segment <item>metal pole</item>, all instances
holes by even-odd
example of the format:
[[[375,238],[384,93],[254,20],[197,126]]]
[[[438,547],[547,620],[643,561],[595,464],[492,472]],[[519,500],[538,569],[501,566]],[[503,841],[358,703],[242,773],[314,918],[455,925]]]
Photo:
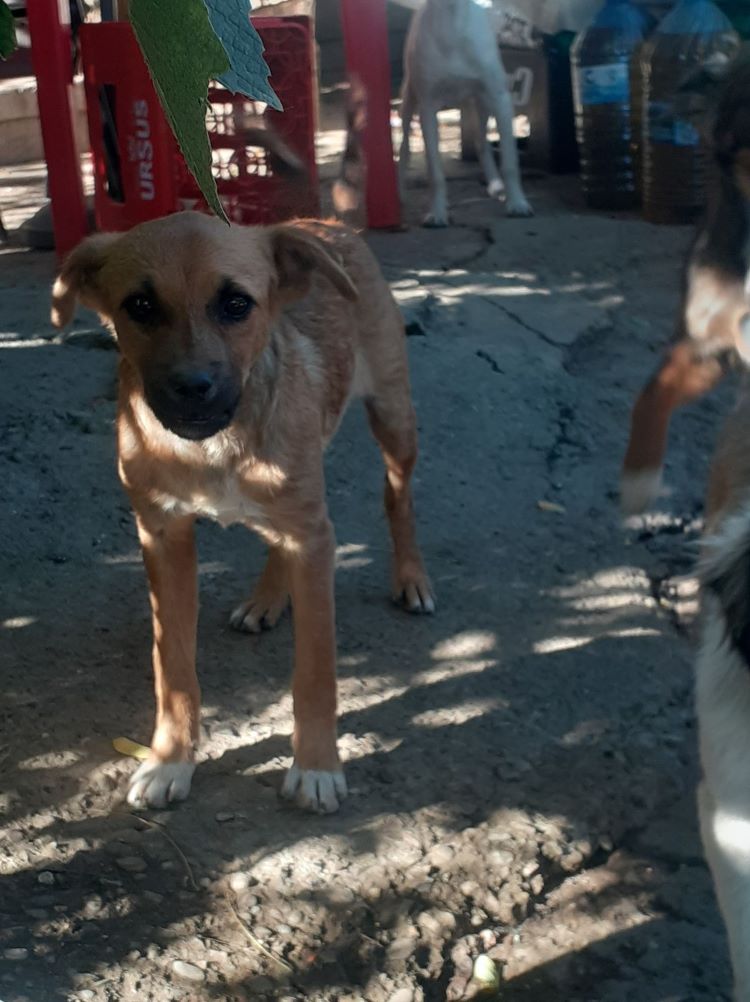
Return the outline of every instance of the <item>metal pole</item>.
[[[79,159],[71,113],[72,55],[68,0],[28,0],[27,8],[33,65],[37,81],[37,94],[44,151],[47,167],[55,245],[58,255],[63,256],[85,236],[88,230]]]
[[[365,88],[367,97],[367,117],[363,140],[366,169],[366,202],[368,226],[372,228],[394,228],[400,225],[401,215],[390,123],[390,70],[386,10],[386,0],[340,0],[347,66],[349,73],[357,76]]]

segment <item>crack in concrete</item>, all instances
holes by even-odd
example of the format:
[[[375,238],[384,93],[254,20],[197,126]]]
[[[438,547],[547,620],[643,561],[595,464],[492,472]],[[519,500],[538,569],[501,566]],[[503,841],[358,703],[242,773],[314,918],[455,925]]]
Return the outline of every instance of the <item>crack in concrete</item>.
[[[483,360],[489,365],[493,372],[500,374],[505,374],[505,370],[502,369],[494,357],[489,353],[481,349],[480,349],[475,352],[476,356]]]
[[[476,298],[478,298],[502,312],[510,319],[526,330],[541,338],[546,343],[559,350],[562,350],[567,347],[566,343],[557,341],[540,329],[529,324],[513,311],[496,300],[488,296],[480,295]]]

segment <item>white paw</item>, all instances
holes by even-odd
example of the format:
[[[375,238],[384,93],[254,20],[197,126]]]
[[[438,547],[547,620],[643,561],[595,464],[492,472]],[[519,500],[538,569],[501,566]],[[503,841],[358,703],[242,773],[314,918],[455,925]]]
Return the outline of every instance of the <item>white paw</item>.
[[[632,473],[624,472],[621,478],[620,489],[620,502],[622,511],[626,515],[634,515],[642,512],[659,497],[662,489],[662,476],[661,469],[647,469]]]
[[[343,771],[304,770],[293,763],[286,775],[280,793],[285,799],[292,800],[301,808],[317,813],[332,813],[338,810],[340,803],[347,795],[347,786]]]
[[[189,762],[165,762],[149,759],[142,763],[131,779],[127,799],[131,806],[137,807],[164,808],[169,802],[185,800],[190,790],[192,777],[196,764]]]
[[[529,217],[534,215],[533,210],[528,201],[521,195],[508,199],[506,203],[506,215],[510,217]]]
[[[445,228],[449,226],[449,217],[447,211],[437,211],[433,210],[424,217],[423,226],[426,228]]]
[[[487,184],[487,192],[490,198],[496,198],[502,195],[505,190],[504,182],[499,178],[494,178]]]
[[[413,580],[409,580],[397,586],[393,596],[395,602],[411,613],[422,613],[431,614],[435,612],[436,602],[430,583],[426,576],[422,576]]]
[[[269,629],[275,626],[288,604],[288,596],[284,595],[267,601],[253,597],[235,608],[230,617],[230,625],[237,631],[258,634],[264,629]]]

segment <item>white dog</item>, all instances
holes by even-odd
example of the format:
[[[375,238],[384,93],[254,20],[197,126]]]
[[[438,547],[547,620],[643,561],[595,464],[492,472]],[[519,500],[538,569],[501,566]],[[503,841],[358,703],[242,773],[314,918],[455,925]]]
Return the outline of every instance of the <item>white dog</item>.
[[[489,12],[474,0],[426,0],[425,5],[414,14],[405,46],[402,103],[403,136],[399,166],[402,201],[409,161],[409,134],[412,117],[418,111],[423,135],[431,187],[431,209],[425,219],[425,226],[440,227],[448,225],[449,218],[445,177],[440,160],[437,113],[442,109],[475,103],[480,122],[480,159],[490,197],[498,197],[505,189],[507,214],[511,216],[530,216],[532,210],[522,191],[517,149],[513,131],[513,104]],[[502,167],[505,183],[501,180],[493,152],[487,137],[487,121],[490,116],[495,118],[502,139]]]
[[[703,616],[701,642],[697,662],[697,703],[703,776],[698,793],[702,838],[728,935],[734,976],[734,997],[737,1002],[750,1002],[750,500],[746,467],[741,475],[742,489],[736,481],[728,507],[714,516],[714,532],[705,540],[702,570]],[[741,409],[741,421],[732,421],[743,440],[727,447],[726,438],[723,451],[738,454],[747,442],[748,400]]]

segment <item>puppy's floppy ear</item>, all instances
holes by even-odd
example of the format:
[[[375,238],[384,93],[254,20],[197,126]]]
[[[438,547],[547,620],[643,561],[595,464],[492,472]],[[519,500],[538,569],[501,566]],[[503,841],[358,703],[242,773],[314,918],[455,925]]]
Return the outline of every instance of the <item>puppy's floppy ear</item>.
[[[99,310],[102,305],[102,292],[97,286],[97,278],[108,251],[119,238],[117,234],[107,233],[94,235],[83,240],[67,257],[53,286],[52,299],[51,320],[55,327],[63,327],[72,320],[77,298],[85,306]]]
[[[358,297],[357,289],[346,271],[331,255],[324,242],[312,233],[293,224],[276,226],[271,235],[273,256],[278,276],[278,287],[285,299],[290,300],[302,297],[308,290],[312,273],[317,269],[347,301],[355,301]]]

